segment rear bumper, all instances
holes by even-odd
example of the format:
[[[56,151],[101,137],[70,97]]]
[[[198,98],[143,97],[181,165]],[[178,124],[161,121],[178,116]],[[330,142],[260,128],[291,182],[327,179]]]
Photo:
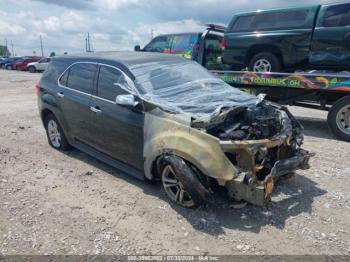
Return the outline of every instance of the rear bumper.
[[[289,176],[294,175],[296,170],[302,170],[309,169],[309,159],[314,155],[303,149],[297,149],[293,157],[277,161],[274,166],[271,170],[270,174],[266,177],[264,181],[257,181],[251,178],[248,173],[241,173],[234,179],[226,183],[225,186],[228,190],[230,196],[236,200],[244,200],[250,203],[261,206],[266,204],[271,200],[271,196],[276,182],[281,178],[288,178]]]

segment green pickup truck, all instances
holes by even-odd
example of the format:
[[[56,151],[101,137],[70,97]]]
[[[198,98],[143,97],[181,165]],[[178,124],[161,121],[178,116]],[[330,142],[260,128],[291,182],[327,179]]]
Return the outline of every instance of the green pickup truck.
[[[333,4],[306,6],[302,7],[242,13],[236,14],[232,19],[224,35],[224,42],[223,63],[231,65],[233,69],[240,69],[248,67],[249,71],[260,72],[285,72],[303,69],[349,70],[350,66],[350,2]]]

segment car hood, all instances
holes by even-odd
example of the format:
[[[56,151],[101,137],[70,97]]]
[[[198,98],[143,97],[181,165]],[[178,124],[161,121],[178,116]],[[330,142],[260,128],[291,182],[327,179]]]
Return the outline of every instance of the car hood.
[[[250,95],[230,86],[220,79],[217,78],[205,69],[196,63],[191,61],[181,61],[181,63],[162,62],[160,63],[148,63],[131,67],[131,71],[135,77],[135,84],[140,96],[143,100],[153,104],[168,112],[188,115],[196,119],[209,119],[219,114],[224,110],[236,107],[254,107],[261,101],[255,96]]]

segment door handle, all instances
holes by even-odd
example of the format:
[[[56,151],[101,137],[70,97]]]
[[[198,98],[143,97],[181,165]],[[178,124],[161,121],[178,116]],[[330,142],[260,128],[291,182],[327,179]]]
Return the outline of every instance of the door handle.
[[[102,110],[98,107],[90,107],[90,110],[95,113],[98,114],[102,113]]]
[[[57,95],[59,98],[64,98],[64,96],[63,92],[58,92]]]

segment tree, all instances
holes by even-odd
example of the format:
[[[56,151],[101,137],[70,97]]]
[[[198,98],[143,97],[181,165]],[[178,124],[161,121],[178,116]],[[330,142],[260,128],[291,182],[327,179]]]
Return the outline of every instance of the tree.
[[[11,54],[8,49],[7,46],[0,45],[0,56],[11,56]]]
[[[56,56],[55,52],[53,50],[50,54],[50,57],[52,57]]]

